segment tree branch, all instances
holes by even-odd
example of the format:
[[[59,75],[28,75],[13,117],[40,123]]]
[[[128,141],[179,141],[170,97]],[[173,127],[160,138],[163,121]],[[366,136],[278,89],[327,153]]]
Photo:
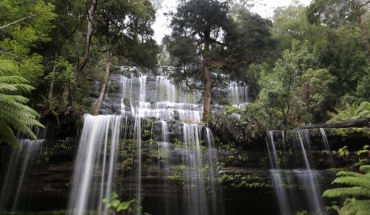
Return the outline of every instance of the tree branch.
[[[5,28],[9,26],[17,23],[22,21],[26,19],[28,19],[37,15],[35,14],[31,15],[30,15],[26,17],[24,17],[15,21],[10,23],[3,26],[0,26],[0,30]]]

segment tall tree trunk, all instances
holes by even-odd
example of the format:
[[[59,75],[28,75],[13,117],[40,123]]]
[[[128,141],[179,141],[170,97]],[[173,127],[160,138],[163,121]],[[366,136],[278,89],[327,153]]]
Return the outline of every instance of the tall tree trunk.
[[[50,103],[53,97],[54,84],[55,78],[56,66],[58,58],[58,51],[56,51],[55,54],[55,61],[53,66],[51,79],[49,87],[48,99]]]
[[[204,49],[203,60],[204,74],[205,80],[204,97],[203,116],[203,121],[206,122],[207,122],[211,113],[211,69],[209,63],[210,63],[209,54],[209,40],[206,36],[205,40]]]
[[[362,10],[361,12],[362,7],[366,7],[368,5],[366,4],[362,5],[358,5],[355,0],[351,0],[351,8],[354,12],[357,24],[360,29],[361,35],[363,39],[365,46],[366,50],[368,53],[369,56],[370,54],[370,47],[368,31],[367,27],[367,23],[365,23],[362,19]]]
[[[75,94],[77,90],[77,86],[79,82],[79,77],[82,71],[87,64],[88,61],[90,57],[91,51],[91,42],[94,29],[94,17],[96,9],[98,4],[98,0],[91,0],[91,4],[87,13],[87,23],[86,38],[86,42],[84,56],[81,62],[78,63],[76,69],[76,82],[77,82],[72,89],[69,89],[70,94],[69,92],[68,98],[69,96],[69,102],[71,106],[75,106],[74,105]]]
[[[111,60],[112,56],[112,52],[111,47],[108,47],[107,52],[107,60],[106,65],[104,78],[103,82],[101,86],[101,89],[100,94],[95,106],[93,113],[93,115],[98,115],[105,93],[106,89],[106,87],[108,80],[110,72]]]
[[[98,0],[92,0],[91,3],[87,16],[88,20],[86,34],[86,44],[84,57],[80,63],[79,64],[77,70],[77,75],[79,75],[82,71],[83,69],[86,65],[90,57],[91,51],[91,41],[93,33],[94,27],[94,17],[96,9],[98,4]]]

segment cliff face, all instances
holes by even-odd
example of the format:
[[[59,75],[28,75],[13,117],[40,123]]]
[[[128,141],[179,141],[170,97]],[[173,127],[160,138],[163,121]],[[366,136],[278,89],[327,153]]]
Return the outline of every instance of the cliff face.
[[[266,146],[260,147],[252,147],[247,150],[240,150],[231,145],[224,146],[217,150],[218,160],[216,166],[218,174],[216,181],[222,192],[222,198],[219,203],[224,205],[225,214],[236,214],[245,212],[245,204],[248,203],[248,211],[252,214],[259,214],[263,212],[274,215],[278,208],[271,175],[271,159]],[[70,193],[72,176],[78,142],[76,137],[67,137],[63,140],[45,141],[37,160],[33,161],[26,173],[19,197],[19,210],[43,210],[66,209]],[[155,215],[164,202],[169,202],[174,205],[181,204],[184,193],[179,161],[168,167],[168,172],[163,172],[163,164],[159,155],[151,151],[142,156],[145,161],[141,179],[143,200],[142,205],[145,211]],[[335,173],[331,168],[328,155],[329,151],[321,150],[318,143],[312,142],[310,154],[311,166],[318,172],[318,187],[323,190],[330,186],[331,181],[335,178]],[[304,169],[304,162],[302,158],[302,152],[293,148],[287,152],[280,149],[279,160],[280,166],[288,174],[292,174],[296,170]],[[131,170],[132,164],[128,163],[127,159],[121,157],[120,174],[117,183],[124,183],[124,185],[118,192],[122,196],[133,191],[138,183],[132,176],[136,174]],[[359,141],[362,135],[362,141],[366,141],[366,128],[362,133],[358,130],[354,136],[351,129],[347,131],[352,135],[338,135],[339,131],[329,131],[328,141],[341,139],[343,145],[350,144],[354,139]],[[17,183],[3,184],[8,164],[6,160],[11,150],[7,147],[2,147],[3,163],[1,174],[2,184],[11,190],[17,190]],[[174,121],[169,126],[170,138],[180,140],[182,124]],[[358,161],[356,156],[352,152],[345,161],[334,155],[334,160],[336,167],[346,166]],[[179,140],[178,145],[174,147],[172,158],[174,160],[180,160],[180,154],[181,146]],[[150,135],[150,138],[144,139],[150,146],[150,142],[160,141],[160,135]],[[306,189],[300,184],[287,184],[291,190],[301,190]],[[157,123],[147,123],[154,134],[159,130]],[[9,199],[15,198],[15,191],[7,194]],[[336,142],[332,142],[334,147],[340,145]],[[316,135],[312,132],[312,138],[314,141]],[[152,148],[156,153],[158,148]]]

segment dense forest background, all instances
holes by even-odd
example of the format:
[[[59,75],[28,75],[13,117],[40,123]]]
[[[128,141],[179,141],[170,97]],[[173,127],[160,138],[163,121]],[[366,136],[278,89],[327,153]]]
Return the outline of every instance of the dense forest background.
[[[369,117],[370,80],[369,59],[370,55],[369,12],[370,2],[361,0],[315,0],[307,7],[296,1],[290,6],[276,9],[272,21],[250,11],[255,1],[207,0],[180,0],[176,11],[166,14],[171,21],[172,34],[166,36],[160,45],[153,38],[154,31],[152,27],[157,10],[161,7],[162,1],[136,0],[99,0],[77,1],[37,0],[1,0],[0,5],[0,100],[0,141],[19,146],[13,131],[17,130],[35,138],[31,129],[33,125],[42,126],[38,121],[39,117],[53,117],[57,119],[68,116],[78,119],[84,113],[98,114],[111,72],[115,72],[122,65],[139,67],[143,73],[157,73],[161,67],[171,68],[171,75],[176,83],[185,82],[190,89],[201,89],[204,93],[204,112],[203,121],[208,123],[217,131],[225,133],[225,137],[232,137],[238,142],[244,142],[265,129],[282,129],[313,124]],[[217,86],[224,75],[232,79],[247,82],[253,102],[243,109],[228,106],[223,112],[212,113],[212,89]],[[89,96],[91,90],[98,83],[101,94],[96,101]],[[236,112],[241,118],[233,117]]]

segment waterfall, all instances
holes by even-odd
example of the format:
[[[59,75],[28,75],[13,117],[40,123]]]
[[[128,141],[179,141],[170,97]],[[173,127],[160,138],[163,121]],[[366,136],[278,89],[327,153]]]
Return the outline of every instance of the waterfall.
[[[331,151],[329,143],[327,138],[326,133],[324,128],[320,128],[319,130],[322,137],[323,142],[325,147],[325,149],[327,152],[330,165],[331,168],[334,168],[335,166],[333,155]]]
[[[288,198],[288,194],[285,187],[284,188],[284,183],[287,182],[283,179],[284,175],[284,171],[281,170],[279,162],[278,157],[277,151],[275,146],[274,135],[273,131],[268,131],[268,136],[267,147],[269,155],[271,166],[273,168],[270,172],[272,179],[274,188],[277,198],[279,204],[280,212],[281,215],[288,215],[292,214],[290,202]],[[284,135],[284,131],[280,131],[283,133]]]
[[[305,130],[301,131],[297,131],[299,142],[302,152],[306,169],[302,170],[296,170],[297,175],[301,184],[306,185],[305,189],[304,189],[308,200],[309,206],[311,211],[316,211],[317,214],[323,214],[320,212],[323,208],[322,199],[320,189],[318,188],[318,184],[317,180],[318,174],[316,171],[312,170],[308,159],[308,155],[306,150],[305,147],[304,140],[306,141],[306,145],[309,146],[309,139],[308,130]],[[303,131],[303,136],[302,134]]]
[[[122,85],[121,114],[142,117],[152,117],[164,120],[175,120],[191,122],[200,122],[202,114],[202,106],[195,102],[200,100],[199,92],[195,91],[188,92],[183,90],[172,83],[168,77],[164,76],[157,76],[155,81],[147,81],[148,77],[143,75],[137,77],[131,76],[130,78],[122,76],[120,76],[120,81]],[[148,91],[155,91],[150,95],[146,96]]]
[[[36,166],[34,162],[38,159],[41,153],[42,147],[44,140],[36,140],[22,139],[21,141],[22,149],[13,149],[9,160],[9,164],[6,173],[5,178],[2,189],[0,199],[0,209],[5,209],[14,211],[20,209],[24,209],[27,207],[28,203],[32,201],[32,196],[27,196],[27,199],[24,199],[24,196],[21,196],[22,191],[25,181],[31,176],[29,176],[32,171],[36,171],[35,168]],[[20,204],[21,199],[23,199],[23,203]]]
[[[222,209],[218,203],[223,200],[219,194],[219,188],[217,188],[214,180],[216,179],[216,170],[214,164],[217,163],[217,155],[214,149],[214,144],[212,134],[210,130],[202,125],[194,124],[184,124],[183,129],[183,138],[184,150],[182,154],[184,167],[183,174],[184,187],[185,191],[184,196],[186,214],[199,215],[211,215],[222,214]],[[202,149],[201,140],[202,132],[205,132],[205,140],[208,147],[205,153],[201,152],[205,149]]]
[[[120,134],[121,120],[122,116],[98,116],[84,115],[84,125],[81,136],[76,158],[72,185],[71,197],[69,202],[70,214],[77,215],[83,215],[88,210],[93,210],[98,209],[100,214],[106,214],[106,208],[102,204],[102,198],[108,198],[114,187],[116,167],[118,141]],[[96,181],[97,179],[99,186],[94,186]]]
[[[216,181],[217,177],[217,167],[214,165],[218,163],[218,161],[217,150],[214,143],[213,135],[210,129],[206,127],[206,139],[208,147],[207,151],[208,151],[207,155],[208,155],[207,165],[209,166],[208,173],[208,181],[207,185],[209,189],[211,202],[211,209],[210,214],[215,215],[221,215],[223,214],[222,201],[222,192],[220,187],[218,186]]]
[[[185,195],[184,199],[186,207],[186,214],[199,215],[208,215],[208,209],[206,199],[205,187],[204,178],[203,166],[200,142],[200,132],[199,125],[195,124],[184,124],[183,131],[183,141],[185,152],[183,155],[183,160],[185,167],[183,173],[184,187],[185,191]]]
[[[309,147],[310,143],[308,130],[300,130],[295,131],[296,139],[294,144],[301,154],[300,158],[303,160],[303,168],[297,168],[290,170],[283,169],[280,164],[279,157],[279,153],[285,156],[287,155],[284,137],[284,130],[280,135],[282,138],[282,151],[277,150],[274,136],[277,131],[269,131],[268,134],[267,148],[269,153],[272,170],[270,170],[274,188],[279,205],[281,215],[285,215],[294,214],[294,211],[301,210],[300,206],[305,207],[307,206],[308,210],[317,214],[322,214],[323,206],[320,188],[319,189],[318,182],[319,172],[311,169],[311,162],[312,160]],[[299,190],[292,188],[288,188],[294,184],[303,190]]]
[[[228,90],[229,100],[233,106],[241,109],[245,107],[248,103],[248,86],[243,82],[231,82],[229,85]]]
[[[109,212],[101,200],[108,197],[113,192],[118,192],[121,199],[136,198],[135,214],[142,215],[145,211],[146,186],[145,181],[155,177],[149,172],[155,170],[158,183],[157,187],[162,187],[165,198],[157,205],[159,214],[168,215],[176,214],[193,215],[222,215],[222,207],[217,203],[222,201],[219,189],[215,184],[217,156],[211,131],[203,125],[195,124],[201,120],[202,106],[194,101],[199,101],[197,92],[186,91],[173,84],[167,76],[159,76],[154,79],[144,75],[137,77],[132,76],[119,78],[122,96],[120,100],[120,115],[101,115],[97,116],[85,115],[83,128],[77,153],[71,194],[69,206],[71,215],[81,215],[89,211],[95,211],[101,215]],[[174,173],[178,174],[176,166],[181,166],[181,180],[184,184],[179,191],[179,184],[171,179]],[[169,122],[176,123],[176,127],[182,136],[170,136]],[[123,175],[122,164],[132,156],[128,175]],[[125,181],[129,181],[135,187],[125,187]],[[153,126],[157,126],[156,131],[161,133],[153,134]],[[154,168],[150,162],[157,158]],[[151,129],[146,128],[150,122]],[[178,198],[179,192],[184,194]],[[123,181],[118,185],[117,180]],[[129,146],[125,145],[127,141]]]
[[[171,154],[170,147],[171,143],[169,142],[168,125],[166,121],[162,120],[160,121],[161,127],[161,139],[158,143],[157,141],[158,147],[158,177],[162,177],[163,179],[164,180],[159,180],[159,183],[163,183],[164,190],[164,194],[166,198],[169,198],[171,194],[170,189],[171,191],[171,183],[168,177],[169,177],[170,169],[170,152]],[[162,215],[172,215],[172,210],[171,212],[172,207],[169,201],[163,201],[163,211]]]

